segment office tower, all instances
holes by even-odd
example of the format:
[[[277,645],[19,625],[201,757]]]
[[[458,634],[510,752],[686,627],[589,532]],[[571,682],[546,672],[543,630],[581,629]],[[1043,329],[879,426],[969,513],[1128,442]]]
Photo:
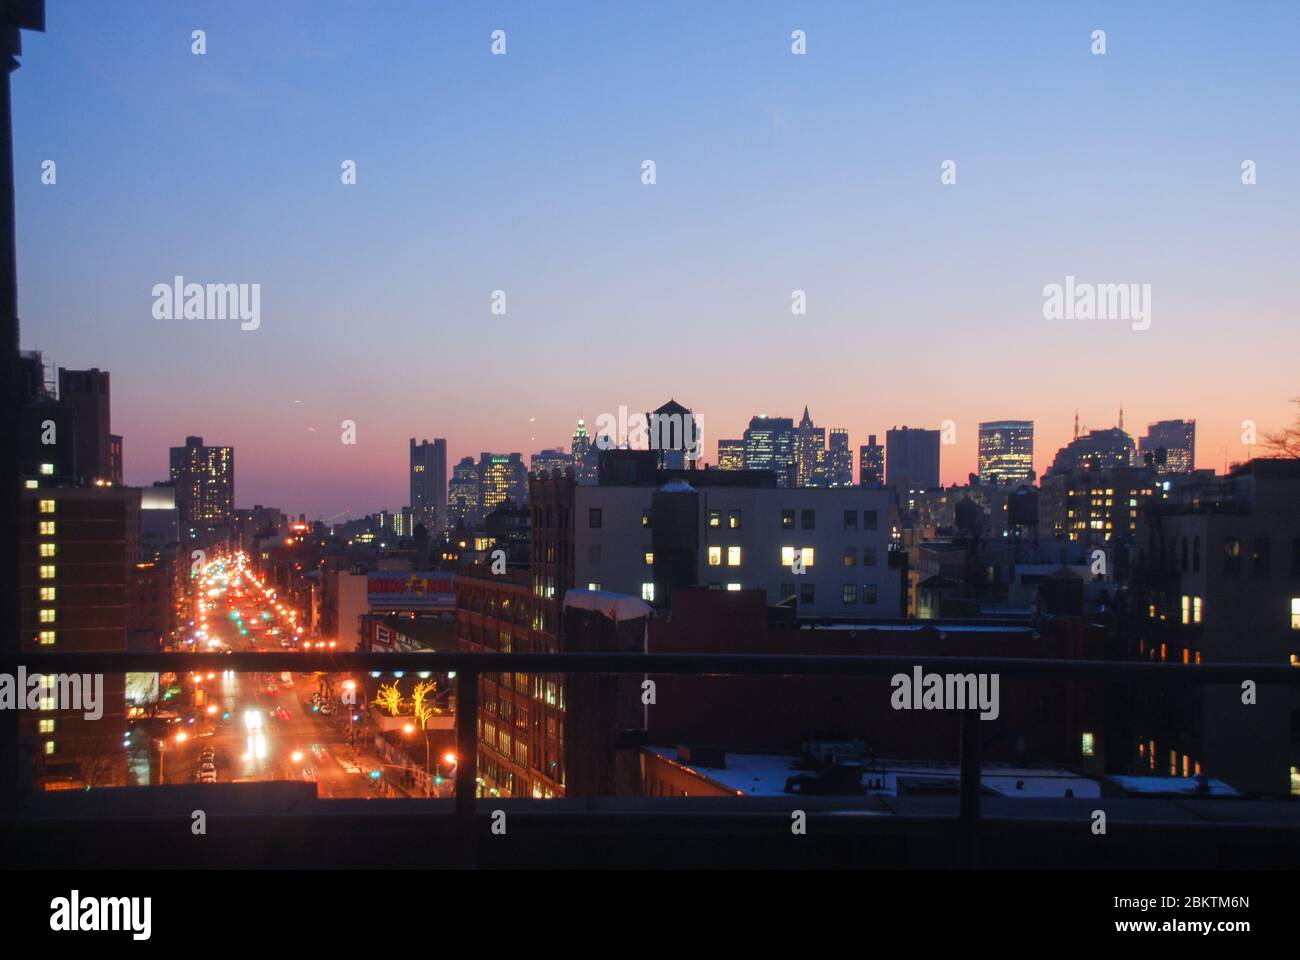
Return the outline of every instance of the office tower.
[[[58,398],[53,367],[45,361],[39,352],[25,352],[20,355],[19,372],[20,435],[19,444],[19,474],[30,482],[45,486],[76,484],[76,476],[74,411],[71,405]]]
[[[415,525],[423,524],[432,538],[440,535],[447,525],[447,493],[448,489],[446,439],[422,440],[417,444],[415,438],[411,438],[409,463],[410,481],[410,504]]]
[[[547,449],[532,455],[530,459],[530,473],[534,475],[550,476],[553,471],[558,469],[562,474],[565,470],[572,468],[573,462],[572,456],[559,449]]]
[[[109,483],[115,486],[121,486],[123,482],[123,436],[114,434],[109,436]]]
[[[829,434],[828,459],[828,486],[834,487],[853,486],[853,467],[852,454],[847,430],[840,428],[832,428]]]
[[[478,466],[472,457],[464,457],[453,467],[452,476],[449,486],[449,524],[451,528],[462,527],[471,528],[481,520],[480,504],[480,492]]]
[[[527,473],[520,453],[498,454],[482,452],[478,465],[479,508],[483,517],[508,500],[519,506],[527,503]]]
[[[232,447],[205,446],[201,436],[188,436],[184,447],[170,447],[170,479],[175,490],[183,537],[192,537],[197,529],[231,524],[234,516],[234,455]]]
[[[129,614],[128,593],[132,571],[140,559],[141,490],[96,486],[22,490],[20,517],[20,612],[22,650],[32,651],[97,652],[126,651]],[[36,745],[36,789],[78,788],[125,784],[125,699],[123,674],[104,673],[101,719],[85,719],[83,709],[58,709],[58,689],[46,686],[41,698],[51,706],[38,712],[24,711],[20,721],[23,735]]]
[[[1077,437],[1059,450],[1047,472],[1047,475],[1074,470],[1132,466],[1136,463],[1135,446],[1133,438],[1120,428],[1111,428],[1103,430],[1094,430]]]
[[[579,419],[572,437],[571,454],[578,483],[590,484],[597,482],[599,461],[598,450],[593,445],[583,419]]]
[[[800,487],[825,487],[825,445],[826,433],[825,428],[817,428],[812,421],[806,405],[802,417],[795,431],[794,449],[795,455],[795,486]]]
[[[97,481],[112,482],[114,473],[111,444],[110,405],[110,374],[93,367],[89,370],[73,370],[59,368],[59,398],[71,406],[74,432],[73,442],[76,483],[89,486]]]
[[[791,418],[769,417],[760,414],[752,418],[744,436],[744,469],[763,470],[775,473],[778,487],[794,486],[795,436],[794,422]]]
[[[903,426],[886,431],[886,482],[896,491],[901,508],[911,509],[912,495],[940,485],[940,431]]]
[[[1033,421],[1004,420],[979,423],[979,478],[982,483],[1011,485],[1032,484],[1034,478],[1033,461]]]
[[[877,435],[871,434],[868,443],[860,446],[859,485],[873,487],[883,485],[885,473],[885,454],[884,447],[877,442]]]
[[[722,470],[734,471],[744,469],[745,464],[744,451],[744,441],[739,439],[723,439],[718,441],[718,467]]]
[[[1147,434],[1138,440],[1139,461],[1145,464],[1147,455],[1151,455],[1151,464],[1159,475],[1186,473],[1192,473],[1195,467],[1195,420],[1165,420],[1149,424]]]

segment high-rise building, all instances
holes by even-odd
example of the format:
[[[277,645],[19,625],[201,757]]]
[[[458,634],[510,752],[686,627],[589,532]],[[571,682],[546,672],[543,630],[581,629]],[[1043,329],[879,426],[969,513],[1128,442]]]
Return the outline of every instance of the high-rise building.
[[[440,535],[447,525],[447,501],[448,489],[446,439],[422,440],[417,444],[415,437],[410,439],[409,473],[410,493],[410,504],[415,525],[423,524],[432,538]]]
[[[1083,469],[1098,469],[1133,466],[1136,462],[1135,445],[1132,437],[1119,427],[1102,430],[1094,430],[1077,437],[1058,451],[1046,474]]]
[[[1034,426],[1032,421],[1016,420],[999,420],[979,423],[979,478],[982,483],[1010,485],[1032,484],[1034,479],[1033,458],[1033,444]]]
[[[110,374],[93,367],[89,370],[74,370],[59,368],[59,399],[70,405],[73,412],[74,442],[74,455],[76,482],[83,485],[91,485],[98,481],[106,483],[114,481],[110,405]]]
[[[460,527],[471,528],[481,521],[479,475],[478,466],[472,457],[464,457],[453,467],[452,476],[449,486],[449,526],[453,528]]]
[[[795,430],[794,452],[795,456],[795,487],[820,487],[827,486],[825,474],[826,459],[825,454],[826,429],[817,427],[812,422],[808,409],[806,405],[801,419]]]
[[[170,447],[170,479],[176,493],[176,501],[184,538],[192,538],[198,529],[232,524],[234,514],[234,455],[232,447],[205,446],[201,436],[188,436],[184,447]]]
[[[859,477],[859,485],[864,486],[875,487],[883,485],[885,474],[885,451],[883,446],[877,442],[877,435],[871,434],[868,443],[860,446]]]
[[[1138,440],[1138,453],[1140,461],[1145,463],[1148,453],[1151,458],[1151,464],[1159,475],[1192,473],[1195,467],[1195,420],[1165,420],[1149,424],[1147,434]]]
[[[792,418],[770,417],[761,414],[752,418],[744,436],[744,468],[751,470],[763,470],[775,473],[778,487],[794,486],[795,442],[795,428]]]
[[[886,478],[888,485],[895,490],[901,508],[911,511],[915,493],[940,486],[940,431],[903,426],[886,431]]]
[[[722,470],[734,471],[743,470],[745,466],[744,447],[744,441],[739,439],[723,439],[718,441],[718,467]]]
[[[832,428],[829,433],[827,485],[831,487],[853,486],[853,459],[847,430],[840,428]]]
[[[141,490],[137,489],[82,486],[22,490],[20,517],[20,598],[21,649],[33,651],[99,652],[127,650],[128,600],[132,571],[140,559]],[[102,674],[101,717],[87,720],[82,704],[60,710],[60,698],[69,693],[50,676],[41,693],[43,708],[38,712],[23,711],[22,736],[35,744],[37,790],[125,784],[125,691],[123,674]],[[91,674],[77,679],[89,683]]]
[[[597,448],[593,447],[592,441],[583,419],[579,419],[572,437],[571,452],[573,462],[578,483],[593,484],[597,482],[599,458]]]
[[[530,459],[530,473],[534,475],[549,476],[557,469],[562,473],[566,470],[572,468],[573,462],[572,456],[559,449],[546,449],[532,455]]]
[[[520,453],[498,454],[482,452],[478,465],[478,475],[481,513],[485,516],[508,500],[519,506],[525,505],[527,501],[527,473]]]

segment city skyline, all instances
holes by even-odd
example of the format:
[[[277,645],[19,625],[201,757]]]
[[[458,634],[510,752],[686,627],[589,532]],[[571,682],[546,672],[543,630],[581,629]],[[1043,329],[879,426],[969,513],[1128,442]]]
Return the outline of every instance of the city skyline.
[[[942,482],[959,482],[976,469],[979,420],[1019,415],[1036,421],[1036,471],[1070,438],[1075,410],[1094,429],[1112,424],[1121,403],[1135,425],[1173,416],[1197,419],[1199,467],[1247,459],[1240,422],[1253,419],[1261,432],[1288,423],[1294,387],[1289,238],[1300,199],[1291,159],[1300,153],[1296,131],[1277,122],[1300,89],[1290,44],[1297,12],[1284,5],[1259,5],[1250,17],[1174,20],[1113,4],[1084,12],[1028,8],[1011,17],[951,9],[939,34],[920,10],[748,8],[741,23],[723,7],[649,19],[593,6],[560,22],[522,7],[433,13],[420,5],[355,6],[347,16],[313,17],[303,4],[201,10],[207,54],[190,53],[195,12],[142,2],[104,25],[59,5],[28,43],[14,107],[22,342],[66,366],[114,372],[114,432],[125,436],[126,482],[139,485],[165,477],[167,448],[194,433],[240,449],[240,504],[280,502],[323,517],[401,503],[409,435],[447,436],[449,457],[565,446],[577,417],[679,397],[707,417],[709,457],[757,411],[796,417],[806,403],[820,423],[846,427],[854,445],[894,424],[958,423],[957,443],[944,449]],[[1119,320],[1044,320],[1043,288],[1069,279],[1152,285],[1153,319],[1145,331]],[[173,279],[261,284],[261,322],[155,319],[150,290]],[[151,147],[170,120],[197,111],[213,135],[170,135],[167,163]],[[1091,54],[1088,35],[1100,25],[1111,39],[1105,57]],[[491,56],[489,35],[506,29],[509,55]],[[807,33],[807,56],[790,56],[791,30]],[[338,443],[341,421],[357,423],[356,446]],[[340,183],[340,163],[356,161],[356,185]],[[1258,164],[1258,183],[1241,183],[1244,160]],[[733,372],[762,387],[736,396]],[[641,183],[644,160],[657,162],[657,183]],[[793,292],[805,292],[807,314],[791,314]],[[509,297],[505,316],[491,313],[496,290]],[[47,160],[58,163],[56,184],[41,182]],[[951,159],[958,179],[943,185],[940,166]],[[928,372],[898,359],[926,355]]]

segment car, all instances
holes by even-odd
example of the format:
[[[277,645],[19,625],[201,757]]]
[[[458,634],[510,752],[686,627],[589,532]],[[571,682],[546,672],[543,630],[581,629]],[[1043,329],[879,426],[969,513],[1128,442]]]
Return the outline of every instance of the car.
[[[322,761],[327,755],[327,750],[320,744],[314,744],[310,747],[310,751],[317,761]]]

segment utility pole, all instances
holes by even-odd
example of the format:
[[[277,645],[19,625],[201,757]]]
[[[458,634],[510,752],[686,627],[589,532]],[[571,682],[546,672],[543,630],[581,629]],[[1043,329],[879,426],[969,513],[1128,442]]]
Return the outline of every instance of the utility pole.
[[[44,0],[4,0],[0,8],[0,65],[3,78],[0,87],[0,184],[0,322],[3,326],[0,349],[0,464],[4,502],[0,507],[0,542],[4,558],[0,570],[0,646],[15,653],[21,649],[19,514],[21,507],[21,483],[19,472],[20,425],[19,338],[11,87],[11,75],[19,66],[17,58],[21,53],[21,30],[45,31]],[[0,711],[0,813],[16,810],[31,779],[31,748],[24,749],[19,738],[19,711]]]

